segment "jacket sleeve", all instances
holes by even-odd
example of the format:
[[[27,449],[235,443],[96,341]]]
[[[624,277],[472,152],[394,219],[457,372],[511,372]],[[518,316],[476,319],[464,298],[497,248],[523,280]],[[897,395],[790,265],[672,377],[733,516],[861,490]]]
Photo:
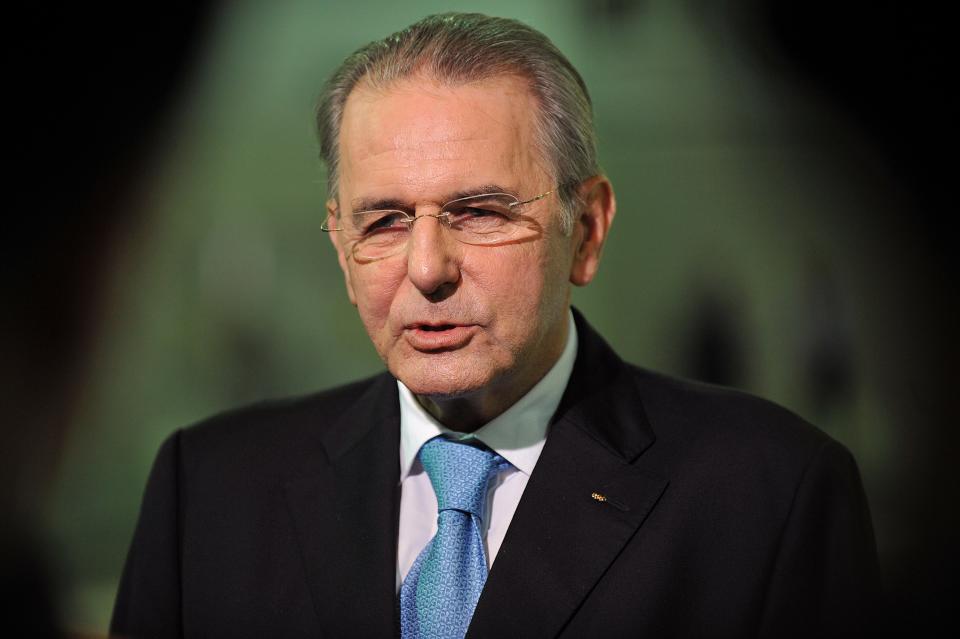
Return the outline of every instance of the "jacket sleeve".
[[[153,465],[148,481],[132,543],[128,553],[120,584],[110,627],[111,635],[138,638],[180,637],[182,633],[181,613],[180,544],[180,511],[179,460],[180,434],[178,430],[164,442]]]
[[[878,559],[868,506],[855,460],[845,448],[831,440],[824,443],[808,465],[796,491],[790,513],[783,529],[762,615],[760,637],[850,637],[873,636],[879,625],[881,591]]]

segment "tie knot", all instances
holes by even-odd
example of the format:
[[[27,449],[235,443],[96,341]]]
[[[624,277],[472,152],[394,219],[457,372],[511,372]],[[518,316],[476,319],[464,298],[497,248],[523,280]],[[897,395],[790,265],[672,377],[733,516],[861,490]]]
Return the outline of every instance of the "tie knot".
[[[436,437],[426,442],[421,448],[419,454],[420,460],[430,479],[437,498],[439,511],[454,509],[471,513],[482,518],[484,502],[489,481],[507,462],[492,450],[467,443],[450,440],[443,437]]]

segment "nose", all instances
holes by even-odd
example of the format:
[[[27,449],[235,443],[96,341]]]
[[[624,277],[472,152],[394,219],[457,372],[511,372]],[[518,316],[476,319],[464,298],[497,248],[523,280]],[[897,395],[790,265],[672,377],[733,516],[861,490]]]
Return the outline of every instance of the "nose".
[[[425,215],[417,218],[410,228],[407,251],[407,276],[418,290],[433,301],[439,301],[454,291],[460,278],[460,243],[455,241],[443,227],[441,220],[433,216]]]

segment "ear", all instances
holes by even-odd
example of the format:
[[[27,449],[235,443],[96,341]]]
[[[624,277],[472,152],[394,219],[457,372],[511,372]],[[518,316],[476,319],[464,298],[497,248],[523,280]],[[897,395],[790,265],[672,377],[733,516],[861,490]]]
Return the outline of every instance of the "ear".
[[[343,273],[348,296],[352,305],[357,306],[356,297],[351,279],[351,274],[343,241],[343,235],[339,232],[329,232],[328,235],[337,253],[338,261],[340,267]],[[337,206],[336,200],[331,199],[326,202],[326,208],[328,220],[336,220]]]
[[[603,246],[616,212],[616,203],[612,185],[604,175],[598,175],[585,180],[579,188],[580,206],[574,221],[573,237],[576,242],[570,276],[570,282],[577,286],[584,286],[592,281],[598,269]]]

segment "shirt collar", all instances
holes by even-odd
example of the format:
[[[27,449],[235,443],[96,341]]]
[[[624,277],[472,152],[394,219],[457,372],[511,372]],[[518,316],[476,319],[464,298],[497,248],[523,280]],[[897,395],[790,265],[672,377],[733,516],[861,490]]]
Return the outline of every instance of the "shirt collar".
[[[409,475],[420,448],[429,439],[444,434],[456,439],[478,439],[503,457],[521,472],[529,476],[532,472],[545,442],[547,427],[560,402],[572,372],[576,357],[578,340],[572,312],[568,311],[568,338],[562,354],[545,376],[526,394],[503,413],[473,433],[460,433],[452,431],[441,424],[421,406],[409,389],[398,380],[401,425],[400,452],[401,482]]]

